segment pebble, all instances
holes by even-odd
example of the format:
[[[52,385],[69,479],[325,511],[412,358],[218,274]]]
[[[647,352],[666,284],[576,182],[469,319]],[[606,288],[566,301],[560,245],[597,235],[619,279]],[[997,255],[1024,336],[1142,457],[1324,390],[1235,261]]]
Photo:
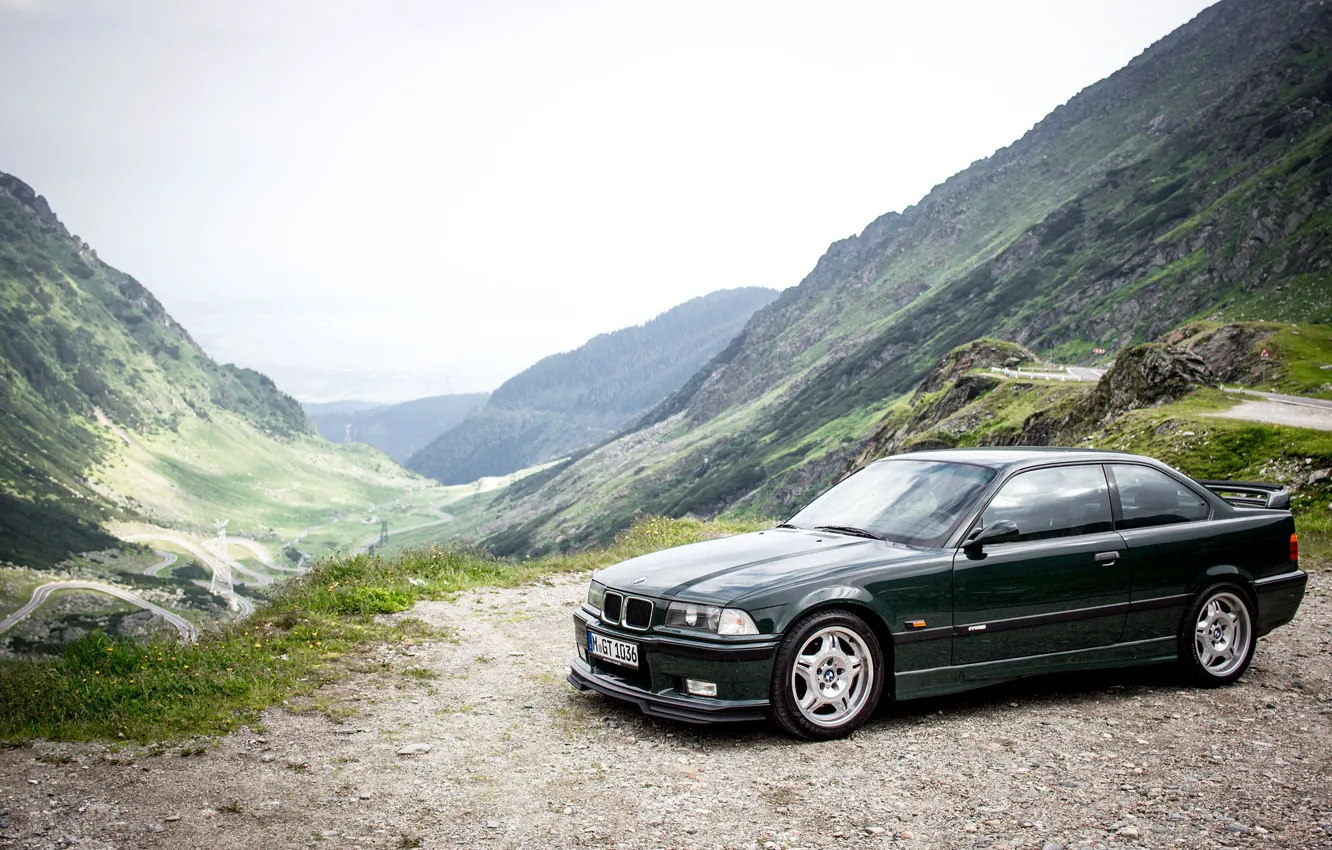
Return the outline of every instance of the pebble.
[[[1042,845],[1041,850],[1064,850],[1063,844],[1053,841],[1048,841]]]
[[[493,820],[488,820],[486,823],[486,829],[499,829],[500,825],[499,821]]]
[[[433,749],[433,745],[426,743],[415,743],[406,745],[398,750],[398,755],[408,756],[413,755],[420,755],[428,753]]]

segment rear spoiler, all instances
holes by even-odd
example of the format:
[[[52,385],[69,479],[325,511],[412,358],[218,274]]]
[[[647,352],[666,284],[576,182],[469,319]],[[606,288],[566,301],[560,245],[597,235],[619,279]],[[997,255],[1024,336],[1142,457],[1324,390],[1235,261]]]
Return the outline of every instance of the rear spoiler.
[[[1217,480],[1198,480],[1199,483],[1232,505],[1239,507],[1277,509],[1290,510],[1290,491],[1285,485]]]

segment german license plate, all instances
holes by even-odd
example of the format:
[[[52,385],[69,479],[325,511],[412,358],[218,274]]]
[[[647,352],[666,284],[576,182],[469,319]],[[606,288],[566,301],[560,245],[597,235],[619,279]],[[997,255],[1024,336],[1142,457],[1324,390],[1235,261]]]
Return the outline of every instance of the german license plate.
[[[639,667],[638,656],[638,644],[619,640],[587,630],[587,645],[589,654],[620,665],[635,669]]]

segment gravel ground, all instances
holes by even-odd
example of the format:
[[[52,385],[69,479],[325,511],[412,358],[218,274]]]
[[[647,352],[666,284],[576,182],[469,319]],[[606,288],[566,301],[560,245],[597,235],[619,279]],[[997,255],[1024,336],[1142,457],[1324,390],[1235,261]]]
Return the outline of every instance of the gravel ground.
[[[671,847],[675,848],[908,847],[1332,847],[1332,573],[1316,573],[1297,621],[1261,642],[1254,665],[1239,685],[1211,692],[1181,688],[1165,669],[1032,679],[963,696],[896,705],[847,740],[809,745],[786,740],[762,724],[701,729],[652,720],[598,695],[574,693],[562,680],[572,647],[571,609],[584,592],[582,580],[466,595],[454,602],[421,604],[412,614],[454,631],[454,641],[381,649],[347,663],[356,670],[320,696],[358,712],[341,724],[318,712],[269,711],[262,726],[217,740],[150,748],[40,743],[0,753],[0,847],[265,847]]]

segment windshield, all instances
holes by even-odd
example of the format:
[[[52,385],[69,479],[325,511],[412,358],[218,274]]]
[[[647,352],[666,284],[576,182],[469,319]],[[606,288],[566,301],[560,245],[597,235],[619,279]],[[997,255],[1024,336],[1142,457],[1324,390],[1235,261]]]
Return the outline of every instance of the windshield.
[[[894,542],[925,547],[941,545],[946,535],[996,474],[992,469],[960,463],[900,460],[872,464],[833,487],[792,518],[788,524],[803,528],[838,526],[862,529]]]

